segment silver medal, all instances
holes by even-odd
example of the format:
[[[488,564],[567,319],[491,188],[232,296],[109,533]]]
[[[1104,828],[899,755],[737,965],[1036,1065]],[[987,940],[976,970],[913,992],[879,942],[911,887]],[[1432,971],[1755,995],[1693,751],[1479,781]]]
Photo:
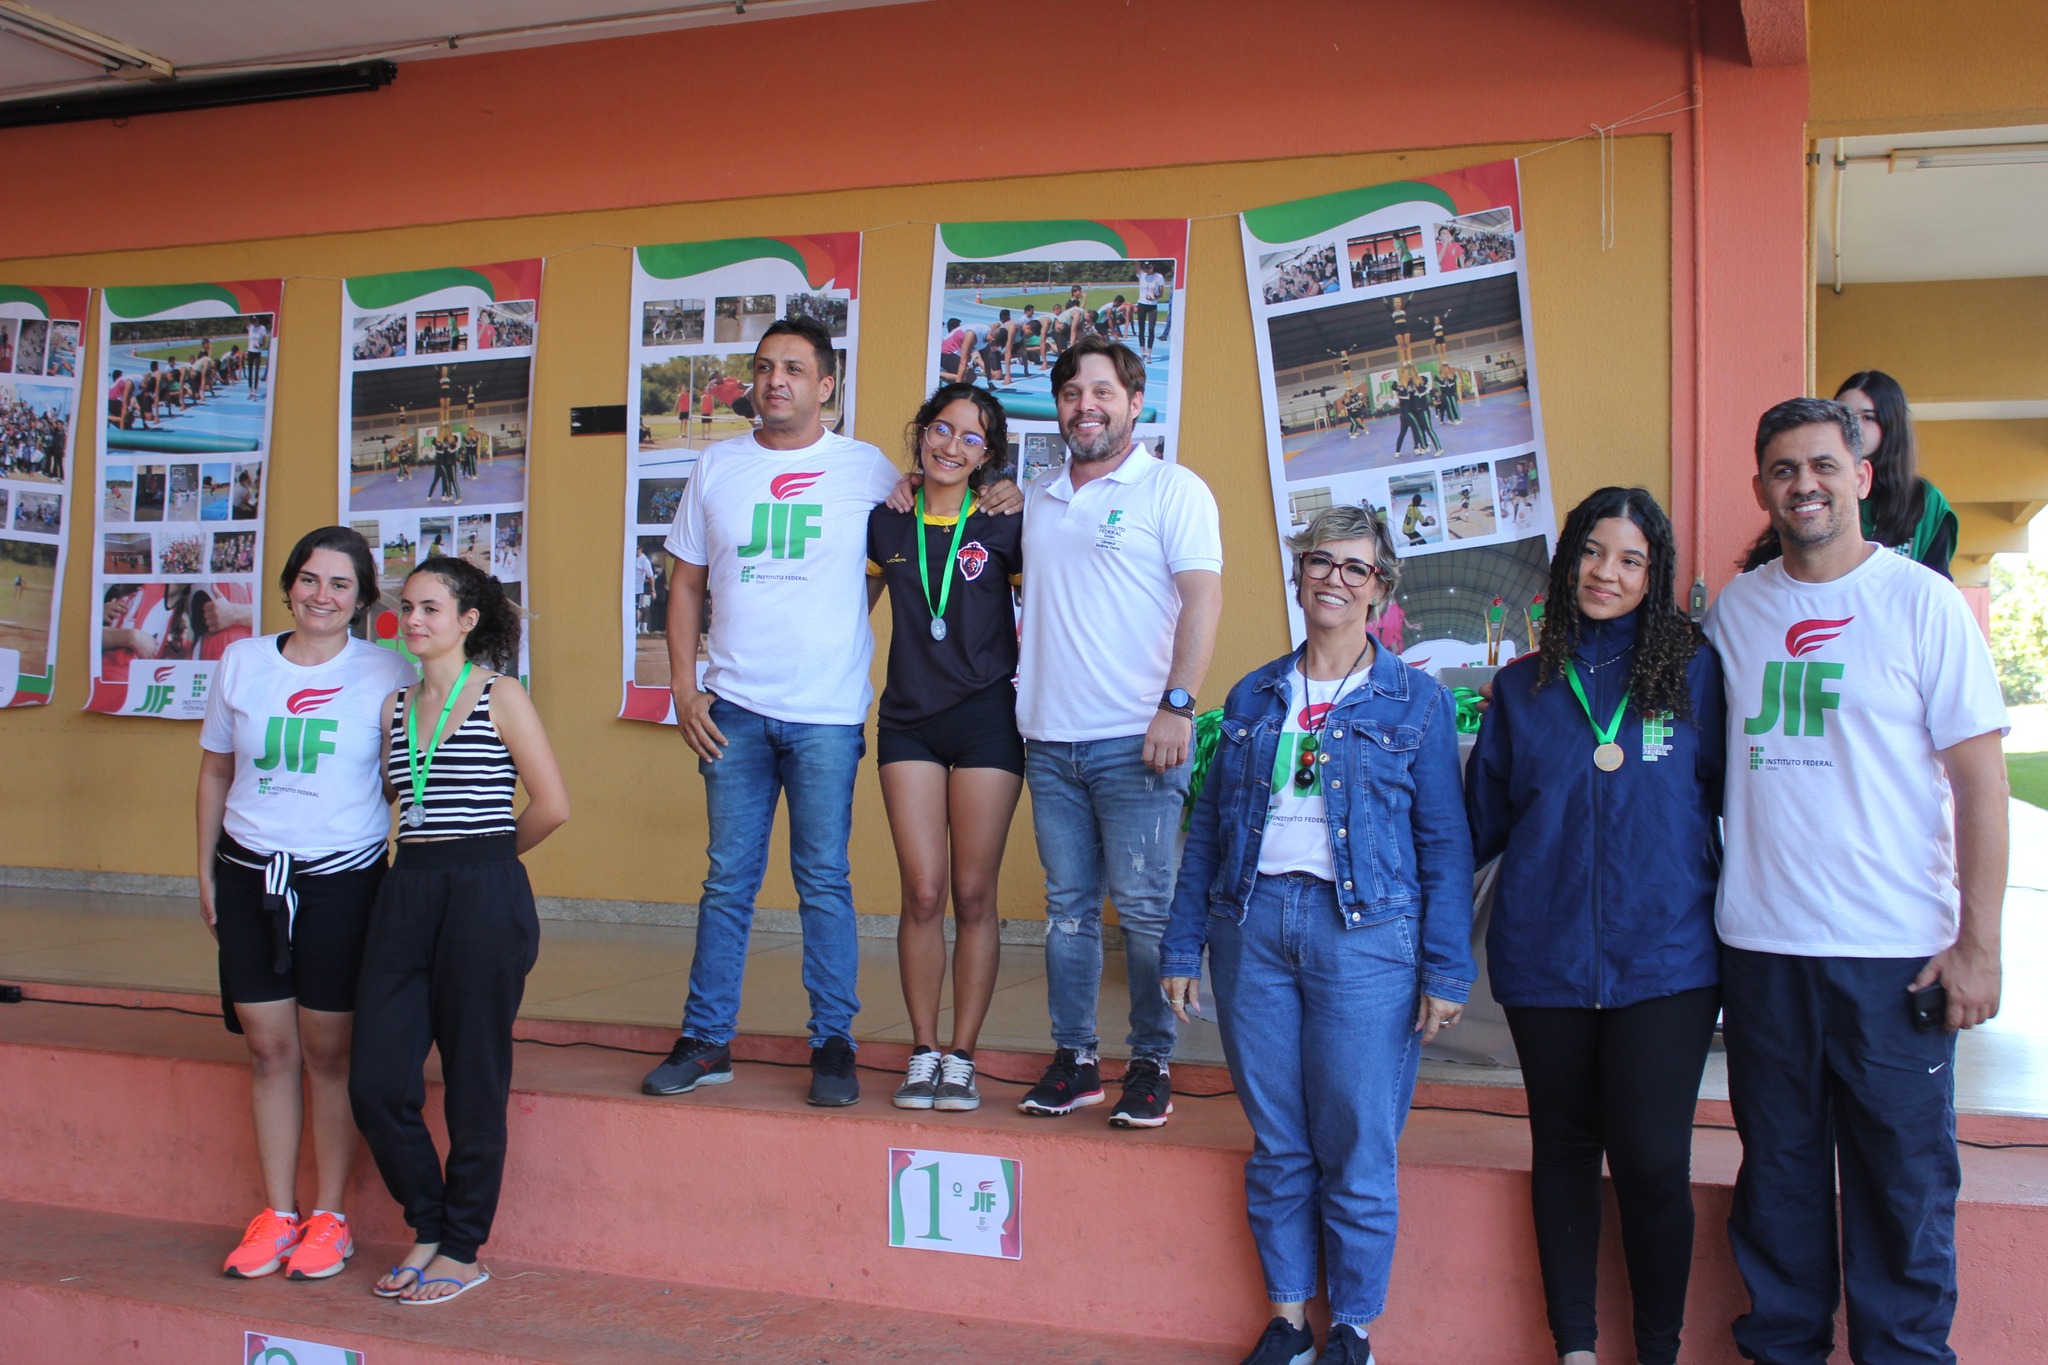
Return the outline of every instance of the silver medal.
[[[404,823],[409,827],[415,829],[423,827],[426,821],[425,812],[423,806],[416,804],[406,809],[402,817]]]
[[[931,622],[930,630],[932,638],[936,641],[944,641],[947,637],[947,625],[942,618],[934,617]]]

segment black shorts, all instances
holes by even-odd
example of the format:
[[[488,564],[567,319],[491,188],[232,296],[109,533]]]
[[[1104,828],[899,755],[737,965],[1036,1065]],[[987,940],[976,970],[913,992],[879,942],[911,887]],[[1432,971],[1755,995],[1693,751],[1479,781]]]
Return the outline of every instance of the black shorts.
[[[302,1008],[332,1012],[353,1012],[372,906],[386,870],[382,862],[362,870],[295,878],[298,906],[293,928],[292,970],[285,974],[276,973],[270,925],[263,907],[264,873],[216,858],[215,904],[221,986],[225,1000],[248,1005],[294,998]]]
[[[1007,679],[912,728],[877,726],[877,765],[908,761],[935,763],[947,768],[996,768],[1022,775],[1024,771],[1024,745],[1015,718],[1016,691]]]

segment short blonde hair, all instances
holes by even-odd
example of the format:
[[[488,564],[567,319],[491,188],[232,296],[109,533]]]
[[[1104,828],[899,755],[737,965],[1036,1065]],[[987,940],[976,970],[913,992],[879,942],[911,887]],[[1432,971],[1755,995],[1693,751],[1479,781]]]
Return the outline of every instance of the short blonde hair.
[[[1393,597],[1401,578],[1401,563],[1385,519],[1368,507],[1338,503],[1317,512],[1302,531],[1287,538],[1285,543],[1293,557],[1291,583],[1298,597],[1303,578],[1302,563],[1305,554],[1333,542],[1370,538],[1374,543],[1373,564],[1385,592],[1369,611],[1368,620],[1378,620]]]

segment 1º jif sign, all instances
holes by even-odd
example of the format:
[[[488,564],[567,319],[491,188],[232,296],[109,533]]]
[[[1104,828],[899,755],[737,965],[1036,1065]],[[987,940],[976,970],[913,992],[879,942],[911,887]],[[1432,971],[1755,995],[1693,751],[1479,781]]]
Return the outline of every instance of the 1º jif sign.
[[[1021,1163],[1013,1159],[921,1149],[889,1149],[889,1243],[892,1247],[942,1251],[1006,1259],[1021,1259]]]
[[[363,1353],[344,1348],[249,1331],[245,1333],[244,1365],[364,1365]]]

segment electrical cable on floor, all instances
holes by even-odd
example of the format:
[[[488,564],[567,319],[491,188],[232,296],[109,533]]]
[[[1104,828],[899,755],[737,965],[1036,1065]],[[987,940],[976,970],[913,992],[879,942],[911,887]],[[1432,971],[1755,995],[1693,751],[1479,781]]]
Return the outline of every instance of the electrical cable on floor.
[[[33,1003],[142,1012],[165,1012],[205,1019],[221,1019],[220,1013],[186,1009],[175,1006],[31,998],[27,1003]],[[666,1050],[652,1050],[585,1040],[560,1042],[538,1039],[514,1039],[518,1043],[559,1049],[584,1048],[647,1057],[666,1056]],[[1525,1121],[1528,1115],[1467,1106],[1420,1103],[1411,1104],[1411,1111],[1468,1114]],[[1957,1145],[1985,1151],[2026,1150],[2033,1149],[2048,1150],[2048,1142],[1990,1142],[1957,1137]],[[759,1059],[735,1059],[734,1065],[762,1066],[793,1070],[809,1070],[808,1062],[787,1062]],[[1214,1091],[1174,1090],[1182,1098],[1219,1099],[1237,1096],[1235,1087]],[[977,1078],[1027,1089],[1036,1081],[1013,1079],[978,1070]],[[1735,1125],[1694,1121],[1693,1130],[1736,1132]],[[856,1063],[856,1069],[895,1076],[898,1068]]]

